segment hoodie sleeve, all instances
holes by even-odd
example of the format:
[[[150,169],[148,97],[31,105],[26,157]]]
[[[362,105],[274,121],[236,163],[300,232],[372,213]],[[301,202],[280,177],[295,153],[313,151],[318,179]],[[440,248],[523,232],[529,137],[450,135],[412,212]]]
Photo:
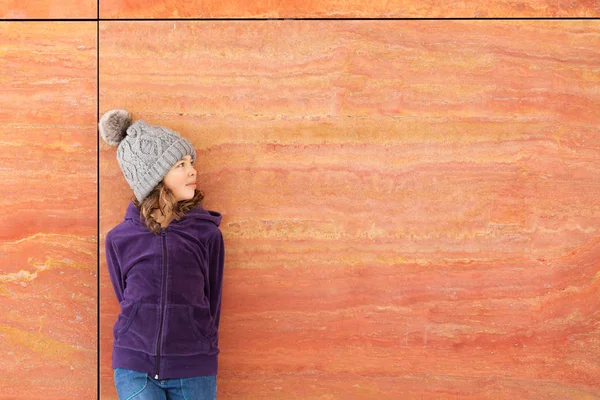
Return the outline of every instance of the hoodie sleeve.
[[[120,303],[123,299],[123,293],[125,288],[125,284],[124,279],[121,272],[120,264],[118,260],[118,256],[112,240],[109,233],[106,238],[105,243],[105,251],[107,263],[109,274],[117,299]]]
[[[220,321],[221,298],[222,288],[222,281],[224,266],[224,244],[222,234],[220,230],[217,230],[217,232],[210,241],[208,246],[209,254],[208,260],[209,264],[210,303],[210,312],[216,327],[218,329]]]

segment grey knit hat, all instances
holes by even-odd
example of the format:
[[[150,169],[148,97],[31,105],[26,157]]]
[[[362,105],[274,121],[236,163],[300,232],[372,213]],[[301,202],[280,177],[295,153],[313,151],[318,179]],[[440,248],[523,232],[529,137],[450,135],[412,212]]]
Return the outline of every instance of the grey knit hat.
[[[163,127],[150,125],[140,119],[132,123],[130,114],[127,110],[114,109],[104,113],[99,122],[99,132],[103,139],[111,146],[117,146],[117,159],[123,173],[137,200],[141,202],[164,177],[177,161],[187,155],[191,156],[194,161],[196,157],[195,150],[191,143],[174,131]]]

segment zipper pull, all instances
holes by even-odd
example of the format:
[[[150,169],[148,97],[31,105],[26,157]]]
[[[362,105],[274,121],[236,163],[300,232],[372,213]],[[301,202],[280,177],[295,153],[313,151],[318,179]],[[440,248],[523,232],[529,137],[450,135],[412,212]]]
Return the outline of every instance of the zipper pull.
[[[166,235],[166,228],[161,228],[161,235],[164,236]]]

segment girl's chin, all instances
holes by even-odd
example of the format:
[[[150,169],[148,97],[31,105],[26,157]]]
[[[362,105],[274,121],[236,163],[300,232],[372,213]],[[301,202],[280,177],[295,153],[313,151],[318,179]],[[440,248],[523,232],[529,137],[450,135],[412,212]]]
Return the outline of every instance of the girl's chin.
[[[178,202],[183,201],[190,200],[194,197],[195,191],[190,194],[180,195],[182,196],[177,196],[177,200]]]

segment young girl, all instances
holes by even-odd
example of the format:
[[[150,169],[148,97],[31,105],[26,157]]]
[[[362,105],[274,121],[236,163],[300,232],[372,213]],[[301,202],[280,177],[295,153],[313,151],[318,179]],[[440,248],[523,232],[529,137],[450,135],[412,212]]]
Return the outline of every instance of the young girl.
[[[222,281],[224,258],[224,246],[220,230],[221,214],[203,209],[200,205],[204,194],[196,189],[195,150],[191,143],[172,130],[138,121],[133,122],[126,110],[112,110],[103,115],[99,123],[100,134],[107,143],[117,147],[117,160],[135,197],[127,208],[124,220],[106,235],[106,256],[110,276],[121,310],[113,329],[114,338],[112,360],[116,388],[120,400],[173,399],[215,399]]]

